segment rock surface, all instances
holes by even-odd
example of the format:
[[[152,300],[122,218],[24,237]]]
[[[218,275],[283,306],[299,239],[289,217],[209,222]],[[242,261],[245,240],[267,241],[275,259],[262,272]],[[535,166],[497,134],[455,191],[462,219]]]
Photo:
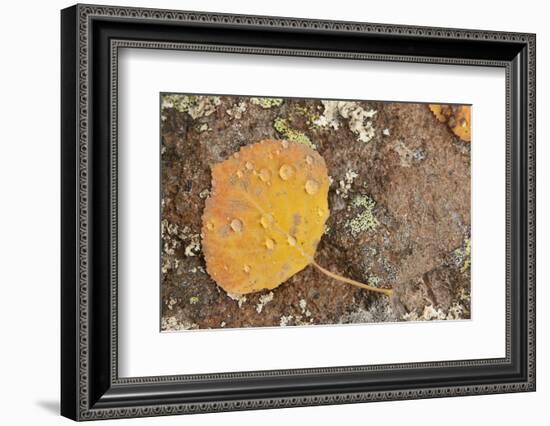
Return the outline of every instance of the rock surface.
[[[162,104],[161,145],[162,242],[161,273],[162,330],[302,325],[417,320],[470,319],[470,144],[458,139],[445,124],[438,121],[426,104],[371,102],[343,102],[297,99],[164,95]],[[309,266],[274,290],[233,298],[218,287],[206,272],[200,245],[201,216],[210,187],[210,167],[247,145],[263,139],[288,139],[314,146],[324,159],[333,182],[329,191],[330,216],[316,255],[317,263],[341,275],[376,286],[394,288],[393,298],[338,283]]]

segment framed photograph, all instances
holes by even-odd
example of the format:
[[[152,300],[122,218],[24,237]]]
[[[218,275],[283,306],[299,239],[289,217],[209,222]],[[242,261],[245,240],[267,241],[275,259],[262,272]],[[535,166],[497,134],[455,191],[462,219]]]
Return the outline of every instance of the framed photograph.
[[[84,420],[486,394],[535,390],[535,35],[502,32],[84,5],[77,5],[61,11],[62,97],[62,306],[61,413],[69,419]]]

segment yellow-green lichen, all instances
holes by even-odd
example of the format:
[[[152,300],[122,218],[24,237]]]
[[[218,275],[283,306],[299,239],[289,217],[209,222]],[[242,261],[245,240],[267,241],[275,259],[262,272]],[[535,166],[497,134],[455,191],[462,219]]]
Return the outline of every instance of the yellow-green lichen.
[[[464,272],[470,268],[471,264],[471,242],[470,237],[464,241],[463,247],[456,249],[453,253],[457,261],[457,265],[461,265],[460,271]]]
[[[290,128],[287,120],[279,117],[274,120],[273,126],[278,133],[282,135],[286,139],[292,141],[301,143],[313,149],[316,149],[316,147],[311,141],[304,133],[294,129]]]
[[[197,100],[198,100],[198,96],[179,95],[163,95],[162,98],[162,106],[161,104],[162,109],[169,108],[173,108],[179,112],[187,112],[190,106],[196,104]]]
[[[264,109],[269,109],[273,107],[277,107],[283,104],[283,102],[284,102],[282,98],[273,98],[261,97],[263,98],[256,97],[252,97],[251,99],[250,97],[250,102],[255,105],[257,105]]]
[[[374,210],[376,203],[373,199],[366,195],[357,195],[352,202],[353,207],[364,209],[359,214],[352,219],[346,222],[346,226],[350,229],[352,235],[356,236],[365,231],[374,231],[378,227],[379,223],[374,214]]]
[[[306,124],[312,129],[318,128],[318,126],[314,124],[315,121],[319,119],[320,116],[316,110],[310,107],[298,105],[294,107],[295,112],[300,115],[304,117],[306,121]]]
[[[172,108],[179,112],[189,114],[194,119],[211,115],[215,111],[217,106],[221,103],[220,97],[216,96],[179,95],[164,95],[162,98],[161,109],[165,109]]]
[[[199,301],[199,297],[197,296],[193,296],[189,298],[189,303],[193,305],[198,303]]]

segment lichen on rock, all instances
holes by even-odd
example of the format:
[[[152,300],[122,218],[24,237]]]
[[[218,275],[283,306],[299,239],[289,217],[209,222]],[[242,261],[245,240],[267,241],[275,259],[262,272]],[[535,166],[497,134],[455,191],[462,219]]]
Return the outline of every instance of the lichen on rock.
[[[426,104],[387,102],[353,101],[356,107],[377,112],[360,124],[371,123],[375,135],[367,142],[361,141],[358,134],[350,128],[350,112],[332,107],[332,117],[326,103],[318,99],[285,98],[265,108],[245,96],[211,96],[169,94],[162,97],[161,111],[161,291],[162,331],[273,326],[301,326],[387,321],[423,321],[429,318],[470,319],[471,294],[470,289],[470,143],[461,143],[449,127],[436,119]],[[261,297],[269,295],[269,291],[239,296],[226,294],[205,271],[203,248],[192,243],[201,230],[201,215],[210,193],[212,165],[227,158],[244,147],[266,138],[290,140],[289,135],[302,143],[313,142],[319,154],[325,159],[329,175],[335,177],[328,194],[330,213],[314,259],[334,271],[377,287],[393,287],[397,296],[391,300],[338,284],[309,266],[273,290],[273,298],[257,312]],[[354,235],[349,222],[356,224]],[[248,262],[237,265],[243,269]]]
[[[375,201],[367,195],[363,194],[355,197],[352,202],[351,205],[356,208],[360,208],[362,210],[356,216],[346,222],[346,226],[350,229],[351,235],[356,236],[363,232],[376,230],[379,224],[379,222],[374,214],[374,209],[376,205]]]
[[[273,126],[278,133],[282,135],[286,139],[292,141],[301,143],[313,149],[318,149],[311,141],[305,133],[301,132],[290,127],[288,121],[280,117],[279,117],[274,120]]]
[[[330,127],[335,130],[338,130],[340,126],[340,117],[346,119],[348,123],[349,130],[353,132],[356,136],[357,140],[366,143],[370,142],[375,135],[375,130],[372,119],[378,112],[372,109],[366,110],[357,102],[349,101],[336,101],[328,100],[322,102],[325,108],[323,115],[318,118],[314,123],[318,126],[323,127]]]
[[[269,109],[275,107],[281,106],[284,102],[282,98],[257,97],[252,97],[251,99],[250,97],[250,102],[255,105],[257,105],[264,109]]]
[[[230,108],[226,110],[226,113],[234,119],[238,120],[242,118],[242,116],[246,110],[247,108],[246,102],[239,102]]]
[[[162,100],[161,109],[173,108],[179,112],[184,112],[190,115],[192,119],[195,119],[208,116],[214,113],[221,101],[219,96],[209,96],[187,95],[163,95]]]
[[[345,199],[348,198],[350,192],[353,184],[355,180],[359,175],[353,170],[347,170],[343,178],[339,180],[338,185],[335,191],[340,196]]]
[[[471,242],[470,238],[467,238],[464,243],[463,246],[457,249],[453,252],[455,259],[456,264],[460,267],[463,272],[470,268],[471,260]]]

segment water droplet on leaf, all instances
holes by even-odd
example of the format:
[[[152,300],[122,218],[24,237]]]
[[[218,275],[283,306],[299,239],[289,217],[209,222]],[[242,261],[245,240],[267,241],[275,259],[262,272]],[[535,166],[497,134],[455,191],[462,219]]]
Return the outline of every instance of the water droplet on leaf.
[[[269,250],[273,250],[275,246],[275,242],[270,238],[267,238],[265,241],[265,245]]]
[[[261,225],[265,228],[268,228],[273,222],[273,217],[271,214],[267,213],[263,214],[260,220]]]
[[[305,190],[309,195],[313,195],[317,193],[319,189],[319,184],[314,180],[310,179],[306,181],[305,186]]]
[[[268,169],[262,168],[259,173],[259,177],[263,182],[267,182],[269,181],[271,176],[271,173]]]
[[[294,171],[293,167],[287,164],[284,164],[280,167],[279,172],[279,176],[285,181],[290,179],[294,175]]]
[[[241,221],[238,219],[233,219],[230,225],[233,231],[236,232],[241,232],[242,230],[243,225]]]

